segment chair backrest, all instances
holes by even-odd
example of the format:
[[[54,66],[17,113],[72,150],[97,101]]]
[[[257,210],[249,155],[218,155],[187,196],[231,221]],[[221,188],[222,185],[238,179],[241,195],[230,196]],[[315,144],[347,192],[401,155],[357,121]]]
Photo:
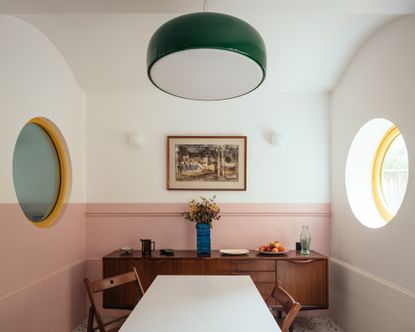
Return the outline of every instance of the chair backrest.
[[[130,283],[135,283],[137,292],[140,298],[144,295],[144,291],[138,274],[136,269],[133,266],[133,271],[115,276],[99,280],[91,281],[87,278],[83,279],[85,284],[87,293],[91,304],[90,311],[89,319],[93,320],[92,313],[96,320],[100,332],[105,332],[105,326],[107,323],[104,324],[101,314],[97,307],[95,300],[95,294],[109,289]]]
[[[283,308],[286,315],[280,326],[282,332],[287,332],[292,324],[293,324],[294,320],[301,308],[301,306],[286,290],[281,287],[281,282],[279,280],[272,291],[271,295]]]

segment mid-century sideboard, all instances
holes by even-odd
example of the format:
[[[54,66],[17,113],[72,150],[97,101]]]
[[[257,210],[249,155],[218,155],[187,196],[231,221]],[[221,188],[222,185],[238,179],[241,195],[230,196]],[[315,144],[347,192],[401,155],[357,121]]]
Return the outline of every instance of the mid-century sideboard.
[[[312,250],[308,256],[303,256],[297,251],[290,251],[284,255],[273,256],[269,255],[264,256],[252,251],[247,255],[241,256],[222,256],[219,251],[212,251],[211,257],[198,257],[195,250],[181,250],[175,251],[174,256],[161,256],[158,251],[154,251],[151,257],[142,257],[141,251],[135,251],[128,255],[123,255],[120,249],[103,257],[103,274],[104,278],[131,271],[134,266],[139,274],[144,290],[148,288],[157,275],[250,275],[261,295],[265,298],[270,294],[277,280],[281,281],[284,288],[292,294],[294,298],[300,302],[303,310],[322,309],[328,309],[328,258]],[[132,286],[127,285],[120,288],[105,291],[103,302],[105,308],[111,308],[130,309],[134,307],[138,300]]]

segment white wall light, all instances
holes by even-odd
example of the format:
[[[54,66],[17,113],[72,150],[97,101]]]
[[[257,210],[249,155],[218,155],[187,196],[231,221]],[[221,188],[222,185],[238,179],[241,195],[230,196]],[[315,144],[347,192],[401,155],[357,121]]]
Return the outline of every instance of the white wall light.
[[[274,132],[273,132],[270,137],[270,142],[272,145],[277,147],[281,146],[281,141],[282,143],[283,138],[282,134],[281,134]]]
[[[136,148],[142,148],[145,144],[145,138],[142,134],[132,133],[127,135],[127,143],[132,146]]]

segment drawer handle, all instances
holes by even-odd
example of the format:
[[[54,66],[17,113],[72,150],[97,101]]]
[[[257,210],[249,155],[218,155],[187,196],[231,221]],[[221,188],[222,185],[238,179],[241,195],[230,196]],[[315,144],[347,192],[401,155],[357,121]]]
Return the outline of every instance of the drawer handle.
[[[289,262],[296,264],[306,264],[316,261],[316,259],[309,259],[307,260],[289,260]]]

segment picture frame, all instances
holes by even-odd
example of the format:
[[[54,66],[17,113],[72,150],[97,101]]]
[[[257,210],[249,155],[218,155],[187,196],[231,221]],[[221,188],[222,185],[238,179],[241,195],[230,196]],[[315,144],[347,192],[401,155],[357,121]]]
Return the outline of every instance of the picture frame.
[[[246,191],[247,167],[247,136],[167,136],[167,190],[225,190]]]

